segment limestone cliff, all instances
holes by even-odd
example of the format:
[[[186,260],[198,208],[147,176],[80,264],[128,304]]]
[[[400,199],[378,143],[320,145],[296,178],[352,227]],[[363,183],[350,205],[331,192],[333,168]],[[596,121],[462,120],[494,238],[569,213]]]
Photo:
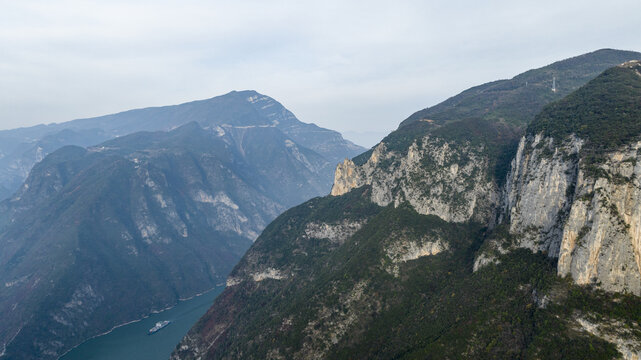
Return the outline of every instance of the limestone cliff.
[[[641,63],[633,61],[611,69],[565,99],[547,108],[530,127],[528,134],[521,141],[503,192],[503,210],[499,220],[508,227],[512,243],[494,241],[485,248],[504,252],[511,247],[524,247],[545,252],[551,257],[558,258],[557,272],[562,276],[570,276],[577,284],[594,284],[605,290],[641,294],[641,189],[639,160],[641,144],[638,139],[641,120],[638,101],[641,97]],[[475,268],[492,261],[492,251],[483,251],[477,258]]]
[[[538,135],[522,139],[504,191],[504,211],[500,220],[508,225],[510,234],[515,240],[512,246],[529,248],[535,251],[544,251],[550,256],[558,259],[558,275],[571,276],[577,284],[594,284],[606,290],[641,294],[641,181],[640,142],[635,142],[615,151],[604,154],[605,162],[591,165],[581,152],[583,141],[574,137],[558,145],[555,139]],[[488,254],[484,253],[477,258],[477,262],[488,262]],[[501,246],[495,243],[494,248]]]
[[[337,196],[344,194],[352,189],[366,185],[372,185],[371,201],[380,206],[392,204],[396,206],[406,201],[420,214],[438,216],[444,220],[454,222],[476,221],[488,223],[493,221],[495,208],[498,203],[499,195],[498,188],[489,175],[489,159],[484,146],[467,142],[449,141],[433,135],[427,135],[412,143],[405,153],[387,150],[385,142],[381,142],[374,150],[365,164],[358,166],[352,161],[347,159],[336,167],[334,185],[330,194]]]
[[[574,138],[556,147],[553,140],[538,135],[533,138],[521,140],[503,193],[503,200],[504,212],[501,216],[501,220],[508,222],[511,234],[518,234],[520,246],[529,248],[535,251],[540,250],[548,252],[552,256],[558,256],[558,250],[561,230],[560,223],[569,206],[568,191],[576,180],[578,163],[569,159],[576,158],[582,144],[581,140]]]

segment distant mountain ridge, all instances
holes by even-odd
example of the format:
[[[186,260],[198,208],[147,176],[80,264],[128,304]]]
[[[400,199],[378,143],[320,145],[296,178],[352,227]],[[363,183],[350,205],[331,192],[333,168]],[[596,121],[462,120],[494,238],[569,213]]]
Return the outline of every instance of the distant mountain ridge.
[[[347,156],[351,157],[361,153],[365,149],[346,140],[337,132],[299,121],[294,115],[276,100],[252,90],[234,91],[227,94],[204,100],[195,101],[177,105],[130,110],[114,114],[54,124],[0,131],[0,199],[9,197],[23,182],[32,166],[47,154],[65,145],[91,146],[109,139],[139,131],[167,131],[193,121],[204,127],[242,128],[256,126],[277,128],[300,145],[315,151],[331,163],[337,163]]]

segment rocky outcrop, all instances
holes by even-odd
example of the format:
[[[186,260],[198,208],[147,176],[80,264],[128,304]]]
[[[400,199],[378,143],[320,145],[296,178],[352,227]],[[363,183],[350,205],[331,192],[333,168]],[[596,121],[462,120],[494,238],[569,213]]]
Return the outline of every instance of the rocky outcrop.
[[[639,330],[639,325],[635,323],[631,326],[620,321],[611,319],[602,319],[598,320],[594,319],[590,316],[575,314],[574,319],[576,322],[576,328],[587,332],[615,345],[617,349],[621,353],[623,360],[639,360],[641,357],[641,343],[636,336]]]
[[[641,141],[622,150],[608,154],[606,162],[592,169],[580,170],[576,181],[574,199],[563,229],[560,246],[558,269],[559,275],[570,275],[578,284],[587,284],[594,283],[607,290],[633,293],[641,296],[641,184],[640,179],[641,165],[638,152],[641,148]],[[591,174],[595,169],[597,174]]]
[[[386,249],[387,256],[395,263],[411,261],[425,256],[435,255],[448,249],[448,244],[443,242],[440,239],[435,241],[415,242],[406,242],[394,243],[393,245]]]
[[[483,145],[473,145],[468,142],[450,141],[429,135],[412,143],[405,154],[387,149],[386,144],[382,142],[375,148],[367,162],[360,166],[347,159],[336,167],[334,185],[330,194],[337,196],[344,194],[352,189],[366,185],[372,185],[371,200],[381,206],[393,205],[397,206],[406,201],[419,213],[426,215],[435,215],[447,221],[456,222],[477,221],[485,223],[492,223],[499,198],[498,188],[489,175],[489,160]]]
[[[578,165],[573,159],[577,159],[582,144],[581,140],[574,138],[557,146],[551,138],[544,138],[539,135],[529,139],[524,138],[520,141],[516,156],[512,163],[512,169],[508,176],[504,193],[504,212],[505,220],[509,222],[510,233],[519,235],[519,246],[530,248],[535,251],[539,250],[546,251],[552,256],[558,256],[559,243],[562,230],[559,228],[570,204],[572,195],[568,192],[576,181]]]
[[[359,187],[366,183],[366,179],[362,179],[360,168],[357,167],[352,160],[346,158],[343,162],[338,164],[335,171],[334,182],[331,191],[331,195],[338,196],[342,195],[350,191],[351,189]],[[379,150],[379,147],[375,148]]]
[[[426,238],[416,241],[400,240],[390,243],[385,250],[385,256],[381,261],[385,270],[396,277],[400,277],[400,268],[399,264],[418,259],[422,257],[436,255],[449,249],[449,244],[439,239],[424,239]]]
[[[558,275],[569,276],[578,284],[594,284],[605,290],[641,294],[641,165],[639,157],[641,142],[636,142],[616,151],[603,154],[603,163],[595,163],[581,152],[583,141],[573,136],[561,143],[538,135],[522,139],[504,190],[504,210],[499,220],[506,224],[513,239],[512,247],[522,247],[545,252],[550,256],[558,259]],[[494,259],[487,250],[477,256],[475,270]],[[496,241],[486,247],[505,252],[507,248]]]
[[[292,243],[296,245],[296,249],[291,252],[308,256],[307,252],[303,248],[308,244],[316,244],[321,247],[327,247],[330,249],[334,249],[342,244],[359,230],[367,223],[367,219],[361,219],[357,221],[353,221],[344,220],[340,222],[310,222],[305,225],[303,230]],[[288,266],[279,268],[276,262],[269,261],[250,252],[246,256],[247,260],[243,267],[236,269],[227,279],[226,283],[228,287],[239,285],[245,281],[254,282],[259,282],[266,279],[281,280],[293,277],[297,275],[297,267]]]
[[[345,220],[339,223],[324,223],[312,222],[307,224],[305,230],[305,235],[310,238],[321,239],[326,239],[335,244],[341,244],[359,230],[365,223],[365,221],[349,221]]]

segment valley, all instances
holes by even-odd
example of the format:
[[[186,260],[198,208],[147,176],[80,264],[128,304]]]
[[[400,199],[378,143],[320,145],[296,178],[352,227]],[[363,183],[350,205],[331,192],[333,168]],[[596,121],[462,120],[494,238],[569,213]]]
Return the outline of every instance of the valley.
[[[603,49],[469,89],[435,106],[416,112],[368,151],[343,139],[338,133],[300,122],[275,100],[252,91],[236,92],[207,100],[166,107],[135,110],[117,114],[0,134],[46,138],[61,131],[55,149],[20,152],[29,174],[13,194],[0,203],[0,279],[5,288],[0,297],[0,312],[5,320],[0,335],[5,344],[3,358],[38,359],[115,358],[228,359],[547,358],[637,359],[641,354],[641,270],[639,250],[638,159],[641,137],[641,53]],[[172,322],[151,336],[142,333],[167,317]],[[180,301],[223,283],[227,285],[185,302]],[[136,321],[100,336],[116,325]]]

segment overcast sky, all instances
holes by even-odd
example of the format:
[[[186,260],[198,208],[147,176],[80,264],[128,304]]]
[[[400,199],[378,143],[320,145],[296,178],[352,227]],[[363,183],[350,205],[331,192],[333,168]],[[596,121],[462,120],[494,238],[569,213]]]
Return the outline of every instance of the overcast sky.
[[[641,0],[581,1],[375,1],[326,0],[322,1],[172,1],[0,0],[0,125],[2,129],[95,116],[140,107],[173,104],[216,96],[233,90],[254,89],[283,103],[301,120],[345,132],[363,131],[388,132],[412,112],[435,104],[471,86],[501,78],[509,78],[525,70],[605,47],[641,51]]]

